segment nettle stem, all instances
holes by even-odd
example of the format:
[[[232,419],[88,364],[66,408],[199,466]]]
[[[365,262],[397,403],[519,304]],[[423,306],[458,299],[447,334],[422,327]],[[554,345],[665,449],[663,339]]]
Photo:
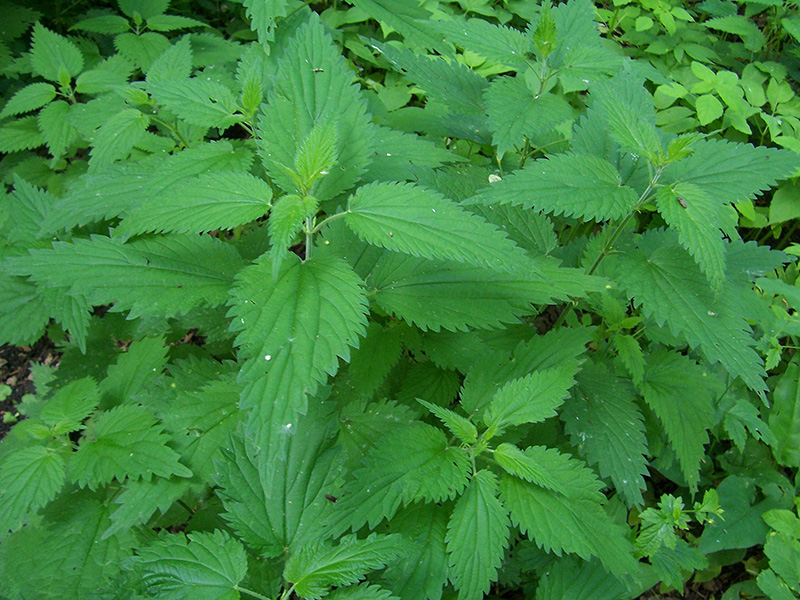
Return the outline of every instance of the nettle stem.
[[[664,170],[665,166],[659,166],[651,176],[650,180],[646,188],[639,197],[633,210],[618,224],[613,232],[604,244],[600,252],[588,270],[586,274],[593,275],[599,267],[604,258],[610,254],[614,245],[619,237],[626,228],[631,220],[648,200],[652,192],[658,185],[658,181]],[[575,309],[576,304],[574,301],[562,311],[551,329],[555,329],[561,326],[566,319]]]

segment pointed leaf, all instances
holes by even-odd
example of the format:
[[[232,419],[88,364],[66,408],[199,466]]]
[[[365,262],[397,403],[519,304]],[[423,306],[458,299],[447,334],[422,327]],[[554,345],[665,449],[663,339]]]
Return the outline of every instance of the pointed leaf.
[[[37,109],[47,104],[55,98],[56,94],[55,88],[51,84],[45,83],[32,83],[21,89],[12,96],[5,105],[0,113],[0,119],[10,116],[19,114]]]
[[[5,532],[18,529],[31,514],[51,501],[62,487],[65,479],[65,464],[62,455],[43,446],[28,446],[9,452],[0,461],[0,498],[3,508],[0,518],[0,527]]]
[[[47,29],[38,22],[34,24],[31,49],[31,62],[34,72],[48,80],[58,83],[68,83],[70,79],[76,77],[83,69],[83,56],[77,46],[66,38]]]
[[[448,409],[420,399],[416,399],[441,421],[450,431],[454,435],[467,444],[474,444],[477,440],[477,430],[474,424],[464,417]]]
[[[93,146],[90,160],[91,166],[95,168],[110,164],[115,160],[125,157],[130,150],[143,138],[151,119],[139,110],[131,108],[123,110],[100,126],[96,132],[92,141]]]

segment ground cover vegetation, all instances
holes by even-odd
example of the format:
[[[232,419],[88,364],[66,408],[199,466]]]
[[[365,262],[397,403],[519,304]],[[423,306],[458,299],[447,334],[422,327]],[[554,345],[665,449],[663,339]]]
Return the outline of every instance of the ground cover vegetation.
[[[61,357],[32,367],[35,388],[5,418],[16,423],[0,443],[0,596],[11,599],[74,598],[417,600],[504,598],[611,600],[634,598],[655,586],[666,593],[734,569],[740,574],[721,598],[800,598],[800,397],[798,243],[800,151],[800,16],[791,0],[729,1],[619,0],[605,3],[468,0],[231,1],[3,2],[0,36],[0,173],[6,188],[0,208],[0,342],[19,347],[48,336]]]

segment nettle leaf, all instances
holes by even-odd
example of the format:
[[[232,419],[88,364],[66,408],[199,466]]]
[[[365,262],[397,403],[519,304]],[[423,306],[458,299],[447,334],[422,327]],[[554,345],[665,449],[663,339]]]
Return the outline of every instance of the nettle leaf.
[[[137,14],[142,19],[146,20],[155,16],[165,13],[169,6],[171,0],[117,0],[120,10],[127,16],[135,19]]]
[[[153,31],[166,32],[189,28],[200,27],[207,27],[206,23],[189,17],[177,15],[166,15],[162,14],[152,16],[146,20],[147,27]]]
[[[93,412],[100,402],[100,395],[98,387],[94,380],[88,376],[71,382],[55,392],[42,408],[39,417],[43,422],[51,426],[53,435],[59,435],[79,430],[83,428],[82,422]]]
[[[502,443],[496,447],[492,456],[498,464],[509,474],[542,487],[561,493],[565,493],[558,480],[549,474],[546,465],[537,461],[535,452],[524,452],[512,444]]]
[[[601,475],[610,478],[629,506],[644,504],[641,491],[646,487],[644,477],[647,473],[646,464],[647,445],[643,417],[635,401],[634,389],[624,380],[617,377],[601,365],[591,365],[583,368],[576,378],[578,382],[573,396],[566,404],[561,416],[572,443],[592,463],[597,464]]]
[[[247,556],[242,544],[222,531],[216,530],[212,532],[195,532],[188,535],[181,533],[167,535],[152,544],[138,549],[134,563],[142,572],[142,581],[148,592],[166,600],[177,600],[188,597],[199,600],[234,600],[239,598],[238,584],[243,580],[247,572]]]
[[[348,200],[346,223],[365,241],[384,248],[425,258],[449,259],[508,272],[522,271],[535,272],[535,268],[520,249],[497,228],[436,192],[409,183],[373,183],[361,187]]]
[[[450,48],[442,42],[441,37],[430,27],[432,13],[422,6],[407,3],[400,0],[354,0],[353,5],[377,21],[387,25],[402,35],[406,45],[427,49],[432,48],[443,54]]]
[[[56,197],[44,190],[30,184],[15,173],[13,177],[14,189],[11,195],[6,198],[6,204],[9,208],[10,213],[14,215],[14,225],[8,229],[6,239],[13,244],[17,243],[31,246],[35,240],[40,239],[39,230],[41,223],[57,201]]]
[[[568,153],[537,160],[484,189],[465,203],[489,206],[496,203],[516,205],[558,215],[579,217],[598,221],[621,218],[631,213],[637,205],[638,195],[635,190],[622,184],[618,170],[604,159],[594,156]]]
[[[754,342],[750,327],[741,315],[744,309],[737,294],[723,292],[718,298],[708,284],[707,279],[684,249],[679,244],[674,233],[662,231],[647,232],[640,240],[639,249],[619,256],[616,270],[620,284],[634,299],[636,306],[641,305],[644,314],[653,317],[659,325],[667,324],[670,330],[694,347],[699,347],[710,362],[720,362],[732,376],[741,378],[753,390],[760,393],[765,390],[763,362],[753,348]]]
[[[709,384],[707,371],[690,358],[672,351],[660,350],[648,356],[641,387],[644,399],[661,422],[670,445],[675,453],[687,483],[695,490],[698,483],[701,462],[705,454],[704,447],[709,440],[708,431],[714,424],[714,398],[713,389]]]
[[[578,461],[555,450],[539,446],[526,449],[524,453],[541,466],[556,480],[563,491],[559,493],[509,475],[503,475],[500,484],[500,493],[503,504],[510,513],[512,523],[544,550],[560,556],[562,552],[572,552],[588,560],[593,556],[598,557],[609,572],[620,575],[634,571],[637,564],[633,556],[633,548],[625,536],[625,529],[610,518],[603,508],[602,503],[606,498],[598,491],[602,486],[593,472]]]
[[[374,300],[385,310],[424,330],[466,330],[470,328],[497,328],[503,323],[516,323],[517,317],[535,312],[532,304],[548,304],[555,300],[566,300],[602,287],[602,280],[589,278],[577,270],[556,268],[548,276],[530,273],[503,273],[472,265],[448,261],[433,261],[402,254],[386,253],[375,266],[368,280],[369,285],[375,288]],[[546,266],[537,260],[536,265]]]
[[[17,530],[31,514],[51,501],[62,487],[65,479],[65,464],[63,455],[57,451],[41,446],[28,446],[11,451],[0,460],[0,501],[4,507],[0,518],[0,527],[5,532]]]
[[[128,20],[118,15],[105,15],[97,17],[83,19],[71,26],[69,30],[76,30],[102,34],[116,34],[123,33],[130,30],[130,25]]]
[[[124,158],[133,147],[143,138],[150,123],[150,117],[137,109],[129,108],[118,113],[98,128],[92,140],[92,149],[90,163],[93,168],[104,166],[110,164],[117,159]]]
[[[115,302],[114,311],[130,310],[130,318],[142,315],[180,315],[197,306],[217,306],[225,302],[234,276],[245,263],[233,247],[209,236],[166,236],[123,243],[117,239],[96,235],[88,239],[76,239],[73,243],[55,242],[52,249],[31,250],[29,256],[9,260],[6,265],[13,274],[27,276],[47,287],[67,288],[72,296],[86,298],[92,306]]]
[[[119,404],[135,402],[135,394],[141,389],[162,373],[167,362],[168,348],[162,335],[133,341],[125,352],[118,355],[114,363],[109,366],[105,378],[101,380],[99,388],[103,399],[103,408]]]
[[[259,43],[266,47],[268,43],[274,40],[275,34],[276,20],[287,15],[289,3],[289,0],[243,0],[242,4],[246,7],[246,16],[250,19],[250,28],[257,33]]]
[[[525,78],[502,76],[492,81],[484,94],[489,127],[492,132],[492,143],[497,146],[497,156],[501,159],[507,151],[521,145],[524,140],[546,131],[572,118],[574,110],[564,98],[550,93],[538,93],[528,87]],[[509,110],[509,106],[514,106],[514,110]]]
[[[146,79],[147,83],[157,83],[189,79],[192,69],[192,59],[193,55],[190,41],[188,37],[183,37],[157,58],[152,64],[147,72]]]
[[[152,32],[147,31],[138,35],[127,32],[115,36],[114,41],[115,49],[125,58],[132,63],[138,68],[145,72],[147,71],[156,59],[169,49],[171,45],[169,39],[160,33]]]
[[[415,503],[400,511],[390,522],[391,529],[401,531],[405,539],[411,542],[405,552],[385,569],[384,576],[388,587],[401,598],[408,600],[437,600],[441,598],[442,590],[448,579],[448,568],[445,538],[450,513],[449,508],[432,504]]]
[[[497,435],[510,426],[539,422],[556,415],[556,410],[568,396],[568,391],[574,382],[573,375],[569,369],[555,369],[536,371],[503,385],[494,395],[481,419],[492,434]]]
[[[21,89],[12,96],[5,105],[0,113],[0,119],[38,109],[47,104],[55,98],[56,94],[56,90],[51,84],[45,83],[34,83],[28,85]]]
[[[480,600],[489,589],[490,585],[497,577],[497,569],[501,566],[510,531],[510,524],[507,511],[497,498],[497,480],[495,475],[487,470],[483,469],[474,474],[465,492],[457,501],[448,523],[446,540],[451,581],[459,591],[458,600]]]
[[[507,26],[497,26],[483,19],[476,18],[470,19],[457,19],[445,21],[433,21],[433,27],[449,41],[460,47],[507,66],[518,68],[525,66],[526,54],[532,50],[531,39],[522,32]]]
[[[366,114],[366,104],[358,86],[354,84],[354,75],[323,26],[316,20],[300,27],[286,45],[283,56],[278,63],[275,85],[270,92],[268,103],[264,105],[258,123],[257,143],[260,155],[271,177],[281,188],[289,193],[301,192],[290,172],[295,166],[300,149],[316,126],[325,127],[327,122],[334,121],[338,124],[338,137],[335,150],[337,165],[316,181],[313,193],[322,203],[354,185],[368,163],[371,146],[371,132]]]
[[[401,331],[395,327],[385,328],[374,322],[370,322],[367,328],[365,337],[361,341],[358,348],[351,353],[351,358],[348,370],[348,377],[355,387],[354,393],[363,398],[370,398],[387,376],[392,368],[400,359],[402,351]]]
[[[150,479],[152,475],[167,477],[174,474],[180,477],[192,477],[192,472],[178,461],[179,455],[166,445],[170,437],[163,432],[163,427],[149,410],[137,405],[123,405],[102,413],[86,432],[75,454],[70,458],[69,465],[70,477],[82,487],[94,489],[115,479],[122,482],[126,477]]]
[[[351,586],[338,588],[326,596],[330,600],[400,600],[396,596],[392,595],[390,591],[373,584],[362,584],[364,583]]]
[[[140,162],[115,165],[96,170],[83,176],[60,201],[42,225],[42,231],[48,233],[122,215],[142,202],[155,202],[156,198],[163,200],[171,197],[175,187],[185,183],[192,178],[213,172],[234,171],[248,171],[252,162],[252,155],[248,150],[236,149],[227,141],[205,143],[164,157],[155,157]]]
[[[364,460],[364,466],[354,472],[354,479],[345,485],[345,495],[336,503],[334,512],[325,524],[331,535],[337,535],[349,529],[356,531],[366,523],[373,529],[383,518],[391,518],[402,504],[423,500],[431,502],[438,502],[452,498],[467,486],[467,476],[470,466],[469,457],[463,448],[449,446],[445,434],[438,428],[418,422],[394,431],[380,439]]]
[[[317,122],[302,143],[296,155],[294,165],[301,184],[309,188],[311,184],[319,178],[327,175],[337,160],[339,140],[339,132],[335,120],[321,122]]]
[[[60,157],[66,152],[69,146],[77,140],[79,133],[69,119],[72,112],[71,107],[66,101],[58,100],[47,105],[37,114],[37,122],[41,135],[51,154],[55,157]]]
[[[239,379],[245,383],[241,407],[254,409],[256,423],[291,423],[295,412],[304,410],[308,393],[312,395],[327,376],[337,371],[340,357],[348,361],[351,347],[356,345],[358,336],[363,334],[366,323],[367,304],[360,279],[343,260],[318,250],[314,257],[303,262],[291,253],[284,262],[277,280],[272,280],[269,255],[258,259],[255,264],[241,271],[231,292],[231,329],[238,334],[236,340],[243,363]]]
[[[192,78],[181,80],[161,80],[147,83],[146,89],[158,103],[188,123],[202,127],[217,127],[224,130],[243,119],[237,112],[236,99],[232,91],[224,85],[211,80],[199,78]]]
[[[281,264],[288,253],[288,249],[295,237],[301,230],[306,220],[312,217],[317,212],[318,204],[313,197],[302,198],[293,194],[287,194],[278,199],[269,216],[268,230],[271,244],[270,255],[272,262],[272,274],[273,280],[277,279],[280,272]]]
[[[83,69],[83,56],[77,46],[66,38],[49,30],[38,22],[34,25],[31,49],[31,65],[35,73],[50,81],[65,84],[78,75]]]
[[[693,257],[695,261],[708,278],[715,290],[721,290],[725,274],[725,244],[719,226],[719,204],[711,200],[702,190],[691,184],[679,183],[672,187],[662,187],[658,189],[655,200],[658,210],[668,225],[676,231],[681,244]]]
[[[135,68],[128,60],[118,54],[114,54],[98,64],[92,69],[83,71],[76,80],[76,91],[82,94],[95,95],[114,90],[128,82]]]
[[[150,232],[203,233],[214,230],[231,229],[255,220],[268,212],[271,206],[272,190],[267,182],[246,172],[220,171],[186,179],[170,187],[170,193],[146,198],[127,211],[115,234],[125,237]]]
[[[332,512],[334,504],[327,498],[338,493],[337,480],[340,476],[342,456],[333,445],[330,422],[321,409],[309,408],[309,414],[299,418],[296,424],[299,434],[282,433],[282,443],[269,446],[266,452],[260,452],[251,441],[237,436],[231,438],[216,464],[216,481],[220,488],[217,493],[226,509],[222,516],[244,542],[264,556],[282,556],[287,548],[297,549],[319,538],[318,525]]]
[[[85,598],[93,594],[111,591],[111,581],[116,580],[122,563],[130,557],[134,538],[126,531],[112,539],[101,540],[101,535],[108,525],[109,508],[95,494],[79,490],[62,496],[47,508],[41,524],[26,527],[4,539],[0,551],[0,574],[3,579],[4,596],[10,591],[16,598],[35,597],[50,600],[62,600],[68,598]]]
[[[191,479],[172,477],[168,479],[157,477],[149,481],[145,480],[126,480],[122,493],[115,497],[114,501],[118,506],[109,517],[111,523],[105,530],[100,539],[104,540],[118,535],[127,530],[145,523],[158,511],[163,515],[189,490]]]
[[[800,167],[800,156],[792,151],[773,148],[755,147],[749,144],[736,143],[723,140],[705,139],[695,142],[691,147],[693,154],[665,168],[663,182],[670,183],[690,184],[695,186],[713,200],[721,204],[736,203],[746,198],[752,198],[776,184],[778,180],[792,176]]]
[[[372,534],[365,539],[358,540],[355,535],[343,537],[337,546],[320,543],[304,546],[287,560],[283,577],[292,584],[295,593],[302,598],[315,600],[327,594],[330,588],[334,586],[343,587],[361,580],[369,572],[381,568],[399,556],[404,548],[401,536],[395,534],[387,535]]]
[[[612,79],[595,82],[591,87],[592,106],[603,114],[608,125],[611,134],[623,149],[655,160],[661,153],[661,143],[655,125],[655,111],[652,98],[643,85],[643,80],[631,73],[622,72]]]
[[[37,148],[46,142],[39,130],[36,116],[28,116],[16,120],[10,121],[0,126],[0,152],[4,152],[8,153]]]
[[[453,411],[421,399],[416,399],[420,403],[439,419],[450,431],[454,435],[467,444],[472,444],[476,443],[478,434],[477,429],[473,423],[465,417]]]

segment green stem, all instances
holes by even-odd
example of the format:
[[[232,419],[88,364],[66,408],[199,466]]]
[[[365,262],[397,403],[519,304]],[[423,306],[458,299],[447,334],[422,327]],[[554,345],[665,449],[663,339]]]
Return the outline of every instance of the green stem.
[[[240,592],[258,600],[270,600],[269,598],[254,591],[238,586],[234,586],[234,590],[235,589]]]
[[[294,589],[294,585],[293,585],[289,588],[284,590],[279,600],[287,600],[290,596]]]
[[[587,272],[588,275],[593,275],[604,258],[609,254],[617,240],[627,226],[630,221],[647,200],[650,194],[655,187],[663,171],[664,167],[658,167],[651,177],[648,186],[640,196],[634,208],[620,223],[615,230],[604,244],[599,254]],[[574,302],[563,310],[551,329],[556,329],[561,326],[567,317],[574,309],[576,305]]]
[[[315,226],[311,232],[312,234],[320,231],[324,226],[332,221],[343,217],[347,215],[349,211],[343,211],[330,216],[325,218],[320,223]]]
[[[313,252],[313,243],[314,229],[311,217],[306,220],[305,229],[306,233],[305,248],[305,260],[311,259]]]
[[[167,128],[173,135],[183,146],[185,148],[189,147],[188,141],[177,131],[177,129],[168,123],[156,117],[151,116],[151,119],[155,122],[160,124]]]

